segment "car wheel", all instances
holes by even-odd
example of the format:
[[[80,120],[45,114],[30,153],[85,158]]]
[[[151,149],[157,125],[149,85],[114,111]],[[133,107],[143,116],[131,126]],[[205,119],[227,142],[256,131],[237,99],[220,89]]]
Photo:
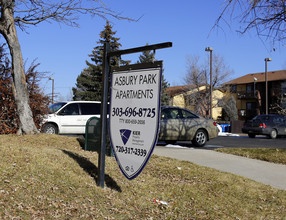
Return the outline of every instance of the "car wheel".
[[[205,131],[200,129],[196,132],[194,139],[192,141],[193,145],[197,146],[195,147],[200,147],[204,146],[207,140],[207,135]]]
[[[248,134],[248,137],[251,138],[255,138],[256,135],[254,134]]]
[[[43,131],[43,133],[52,134],[58,134],[58,130],[57,126],[56,126],[52,124],[49,123],[45,125]]]
[[[269,136],[270,136],[271,139],[276,139],[277,137],[277,131],[274,129],[272,129]]]

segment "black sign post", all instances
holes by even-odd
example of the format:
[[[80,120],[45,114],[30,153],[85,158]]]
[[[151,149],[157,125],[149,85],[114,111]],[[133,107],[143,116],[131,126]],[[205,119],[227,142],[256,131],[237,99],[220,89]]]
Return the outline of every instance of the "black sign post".
[[[103,88],[102,94],[101,117],[101,136],[100,134],[101,141],[100,139],[101,146],[99,151],[98,170],[98,186],[104,188],[105,165],[106,140],[107,124],[107,112],[108,92],[109,88],[108,87],[108,81],[110,73],[110,58],[114,56],[121,56],[121,55],[147,51],[172,47],[172,43],[171,42],[167,42],[165,43],[151,45],[123,50],[115,51],[110,51],[110,47],[109,43],[105,43],[104,47],[103,68],[103,78],[102,82]]]
[[[103,89],[102,93],[101,114],[101,131],[100,140],[101,146],[99,150],[98,171],[98,183],[96,184],[102,188],[104,188],[104,184],[105,166],[106,143],[107,120],[107,112],[108,92],[108,83],[110,68],[110,58],[108,54],[110,50],[110,46],[109,43],[105,43],[104,47],[103,66],[102,87]]]

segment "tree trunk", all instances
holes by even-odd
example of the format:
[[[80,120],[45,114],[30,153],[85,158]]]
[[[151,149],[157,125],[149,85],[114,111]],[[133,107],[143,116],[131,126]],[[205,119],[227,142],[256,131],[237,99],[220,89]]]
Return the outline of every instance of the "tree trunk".
[[[38,133],[38,131],[33,120],[33,115],[29,103],[29,97],[23,65],[23,61],[22,54],[16,31],[13,14],[11,7],[4,7],[4,9],[2,4],[1,7],[1,23],[0,32],[4,37],[9,47],[10,52],[12,61],[12,74],[13,78],[12,89],[16,104],[17,108],[17,112],[20,122],[19,127],[18,134],[33,134]]]

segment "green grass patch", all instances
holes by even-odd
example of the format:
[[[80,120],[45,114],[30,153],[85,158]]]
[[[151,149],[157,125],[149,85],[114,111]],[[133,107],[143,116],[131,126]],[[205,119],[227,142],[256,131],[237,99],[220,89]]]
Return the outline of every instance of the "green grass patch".
[[[284,164],[286,165],[286,149],[278,149],[260,148],[221,148],[215,150],[219,152],[226,153],[241,156],[250,158],[255,159],[271,162],[275,163]]]
[[[285,218],[286,208],[286,191],[275,189],[271,187],[245,178],[196,165],[192,163],[153,155],[143,171],[136,179],[129,181],[122,175],[113,157],[106,157],[106,166],[105,189],[96,186],[98,158],[97,152],[90,152],[82,150],[77,138],[54,135],[42,135],[24,136],[5,135],[0,136],[0,219],[128,219],[281,219]],[[167,201],[167,205],[161,204],[153,200]]]

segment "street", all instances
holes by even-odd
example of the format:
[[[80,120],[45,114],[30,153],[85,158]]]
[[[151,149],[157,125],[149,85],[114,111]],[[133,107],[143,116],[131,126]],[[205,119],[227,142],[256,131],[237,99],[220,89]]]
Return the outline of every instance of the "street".
[[[224,147],[231,148],[275,148],[286,149],[286,137],[282,137],[275,139],[271,139],[265,136],[258,136],[255,138],[250,138],[247,136],[219,136],[218,138],[212,139],[206,143],[206,145],[202,148],[200,149],[205,149],[209,148],[211,149]],[[192,142],[177,142],[176,145],[179,145],[187,147],[195,147],[190,143]],[[158,145],[162,145],[164,144],[159,142]]]
[[[225,147],[238,148],[278,148],[282,149],[282,148],[286,149],[286,137],[283,137],[275,139],[271,139],[265,136],[258,136],[255,138],[250,138],[247,136],[243,136],[233,137],[231,136],[227,137],[223,137],[219,136],[218,138],[212,139],[208,142],[207,141],[207,145],[212,145]]]

